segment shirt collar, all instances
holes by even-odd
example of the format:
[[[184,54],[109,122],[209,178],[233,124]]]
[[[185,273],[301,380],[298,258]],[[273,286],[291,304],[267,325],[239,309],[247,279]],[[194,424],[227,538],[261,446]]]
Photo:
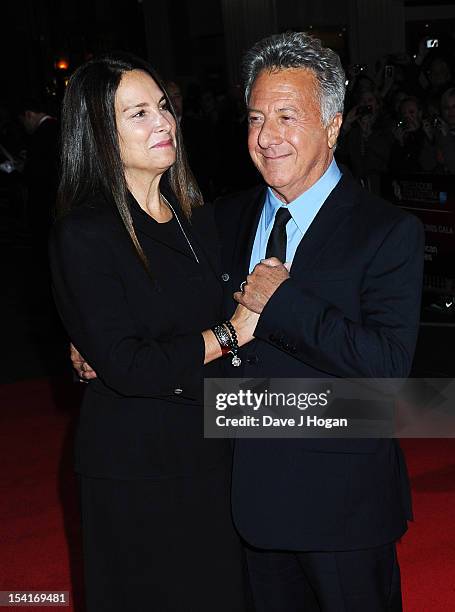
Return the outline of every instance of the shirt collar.
[[[314,217],[331,192],[337,184],[341,177],[341,173],[336,163],[334,158],[331,163],[323,175],[307,190],[287,205],[294,222],[304,234],[308,226],[308,219],[311,214]],[[283,203],[275,195],[270,187],[268,187],[265,203],[265,216],[266,228],[271,223],[278,208],[282,207]]]

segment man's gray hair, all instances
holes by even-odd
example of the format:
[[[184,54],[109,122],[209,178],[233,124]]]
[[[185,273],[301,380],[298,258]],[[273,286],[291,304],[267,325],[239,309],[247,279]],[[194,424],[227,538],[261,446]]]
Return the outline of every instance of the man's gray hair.
[[[336,114],[343,112],[345,91],[345,74],[339,56],[332,50],[323,46],[320,40],[302,32],[289,32],[271,36],[263,39],[257,43],[245,54],[242,64],[242,70],[245,88],[245,98],[248,105],[254,81],[263,70],[272,72],[292,68],[299,68],[312,71],[318,83],[318,95],[320,106],[322,123],[326,127]]]

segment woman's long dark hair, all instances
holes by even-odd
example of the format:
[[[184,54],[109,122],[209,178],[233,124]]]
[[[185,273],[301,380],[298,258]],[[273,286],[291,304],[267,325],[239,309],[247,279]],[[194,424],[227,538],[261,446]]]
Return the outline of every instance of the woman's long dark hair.
[[[167,182],[188,219],[191,215],[191,209],[202,204],[202,196],[186,160],[179,124],[170,100],[161,80],[152,68],[144,61],[131,55],[115,53],[91,60],[77,69],[69,81],[63,101],[61,135],[62,142],[61,155],[61,178],[57,199],[58,214],[63,214],[92,198],[95,193],[102,194],[108,202],[114,202],[126,229],[143,264],[149,269],[148,262],[136,236],[128,203],[128,189],[121,157],[115,115],[115,96],[123,73],[133,70],[141,70],[149,74],[162,90],[176,122],[176,161],[166,172]]]

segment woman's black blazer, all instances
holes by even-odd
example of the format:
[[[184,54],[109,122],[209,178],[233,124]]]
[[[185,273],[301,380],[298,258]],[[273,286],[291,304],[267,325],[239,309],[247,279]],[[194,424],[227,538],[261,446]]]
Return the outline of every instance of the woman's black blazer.
[[[55,225],[50,240],[50,259],[56,304],[71,340],[97,372],[98,378],[87,385],[81,411],[76,443],[76,470],[85,475],[122,478],[165,478],[207,470],[230,455],[228,441],[203,439],[202,382],[204,376],[220,376],[219,365],[216,361],[204,367],[204,344],[201,331],[222,320],[222,291],[219,278],[217,235],[209,206],[194,210],[190,224],[179,211],[178,216],[198,258],[197,262],[175,220],[167,224],[157,224],[131,197],[131,208],[135,230],[150,266],[150,273],[145,269],[113,207],[100,196],[75,209]]]

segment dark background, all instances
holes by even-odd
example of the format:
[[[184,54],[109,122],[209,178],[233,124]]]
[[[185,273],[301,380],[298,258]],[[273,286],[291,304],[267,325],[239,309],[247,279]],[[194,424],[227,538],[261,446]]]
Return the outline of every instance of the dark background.
[[[66,81],[77,66],[99,52],[116,49],[128,50],[147,58],[160,70],[164,78],[178,80],[186,97],[193,87],[209,87],[216,92],[239,92],[239,60],[242,53],[251,43],[266,35],[288,29],[312,31],[338,52],[346,66],[356,62],[368,65],[372,71],[376,57],[388,53],[408,52],[415,55],[421,36],[432,34],[453,50],[455,27],[455,4],[447,1],[399,0],[324,0],[315,1],[275,0],[117,0],[23,0],[2,2],[0,10],[0,105],[13,109],[15,101],[25,95],[46,96],[56,117]],[[48,278],[35,260],[27,227],[26,210],[12,200],[2,183],[0,187],[0,273],[2,292],[0,304],[1,335],[3,348],[0,381],[6,382],[68,371],[67,340],[49,301]],[[441,317],[425,314],[416,361],[417,372],[427,375],[447,375],[453,370],[451,354],[454,322],[452,317]],[[67,64],[66,68],[58,68],[59,61]]]

